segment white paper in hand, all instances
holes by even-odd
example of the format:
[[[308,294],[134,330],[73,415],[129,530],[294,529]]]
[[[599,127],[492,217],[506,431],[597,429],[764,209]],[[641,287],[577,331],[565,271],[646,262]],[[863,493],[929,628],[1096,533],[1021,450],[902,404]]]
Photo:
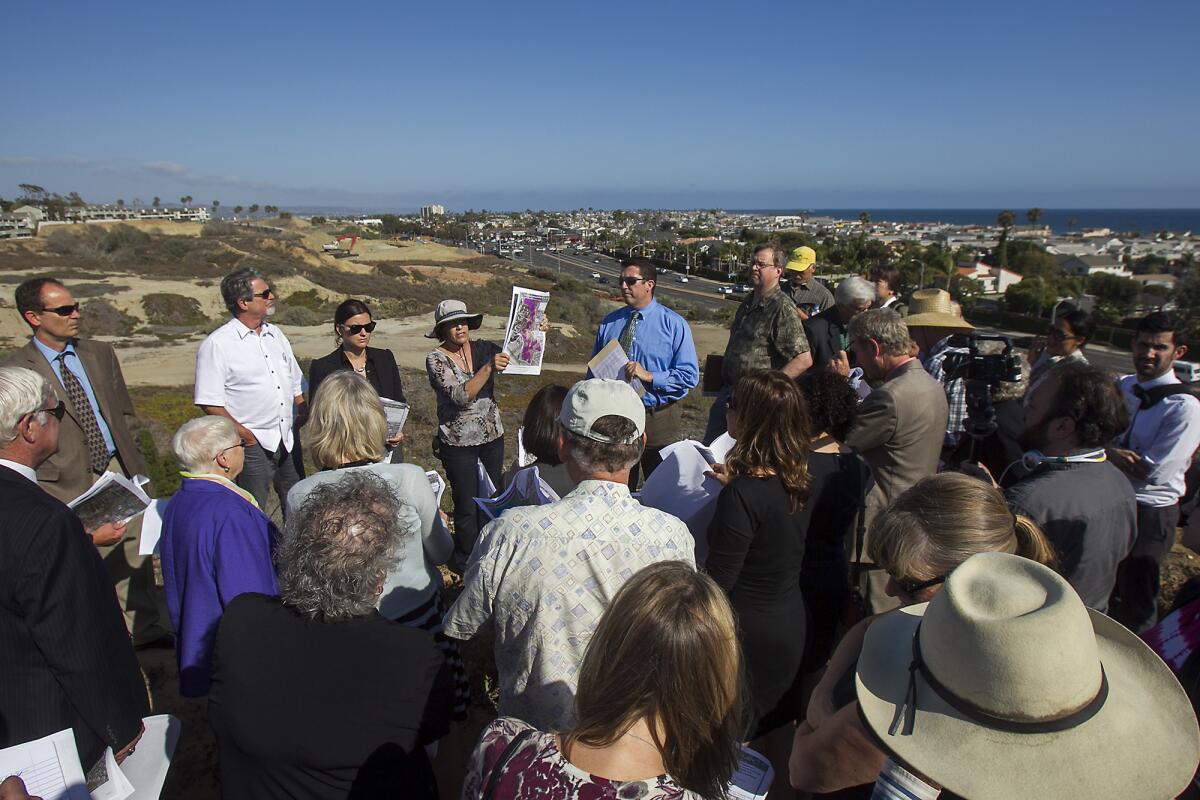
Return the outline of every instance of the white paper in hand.
[[[695,440],[684,440],[662,448],[663,461],[643,484],[639,499],[643,505],[667,512],[678,518],[688,526],[695,542],[695,560],[702,564],[707,555],[707,528],[715,510],[715,501],[723,486],[719,481],[704,474],[712,468],[705,447]]]
[[[738,766],[730,782],[728,796],[734,800],[763,800],[767,795],[774,777],[774,770],[766,757],[742,745]]]
[[[90,800],[72,729],[68,728],[37,740],[16,745],[0,750],[0,777],[15,775],[21,778],[30,794],[48,800]]]

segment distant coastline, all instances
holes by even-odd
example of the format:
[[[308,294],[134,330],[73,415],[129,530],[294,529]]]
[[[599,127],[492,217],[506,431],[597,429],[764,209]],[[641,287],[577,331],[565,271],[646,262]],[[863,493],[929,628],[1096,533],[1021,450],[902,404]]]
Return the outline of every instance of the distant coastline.
[[[1107,228],[1120,233],[1138,233],[1146,237],[1156,231],[1167,230],[1175,233],[1200,232],[1200,209],[1049,209],[1044,208],[1038,224],[1050,226],[1055,233],[1077,232],[1087,228]],[[731,213],[743,213],[763,215],[787,215],[826,216],[842,219],[856,220],[862,211],[869,213],[872,222],[940,222],[955,225],[973,225],[995,226],[1001,209],[818,209],[799,210],[751,209],[744,210],[728,209]],[[1018,225],[1027,224],[1025,208],[1012,208]],[[1067,225],[1074,219],[1073,228]]]

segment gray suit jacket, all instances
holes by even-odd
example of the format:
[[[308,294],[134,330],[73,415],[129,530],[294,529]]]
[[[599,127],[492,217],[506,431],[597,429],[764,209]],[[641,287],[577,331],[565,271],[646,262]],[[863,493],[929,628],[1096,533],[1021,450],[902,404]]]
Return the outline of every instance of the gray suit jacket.
[[[59,450],[37,469],[38,482],[50,495],[67,503],[92,486],[86,439],[79,421],[78,412],[68,397],[57,375],[37,347],[31,341],[5,359],[3,366],[24,367],[38,372],[50,383],[59,399],[65,404],[67,412],[59,427]],[[109,344],[78,338],[75,348],[94,391],[103,417],[111,432],[118,455],[127,476],[148,471],[129,426],[134,417],[133,406],[114,350]]]
[[[921,479],[936,472],[948,416],[948,403],[942,384],[929,375],[916,358],[897,368],[893,375],[863,401],[845,443],[861,455],[871,468],[875,483],[867,499],[867,525],[900,494]]]

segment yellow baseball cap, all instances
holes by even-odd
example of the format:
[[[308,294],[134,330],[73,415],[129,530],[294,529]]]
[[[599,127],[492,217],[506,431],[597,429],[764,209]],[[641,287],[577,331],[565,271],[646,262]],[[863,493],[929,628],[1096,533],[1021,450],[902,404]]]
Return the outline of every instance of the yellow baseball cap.
[[[814,266],[816,261],[816,253],[811,247],[801,246],[791,250],[791,257],[786,265],[786,269],[799,272],[805,272]]]

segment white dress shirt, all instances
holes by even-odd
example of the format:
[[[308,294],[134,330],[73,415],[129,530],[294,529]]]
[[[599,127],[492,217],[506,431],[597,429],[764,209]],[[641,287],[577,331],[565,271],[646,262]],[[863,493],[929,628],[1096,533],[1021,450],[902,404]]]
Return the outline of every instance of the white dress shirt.
[[[1133,387],[1138,384],[1144,389],[1181,383],[1172,370],[1150,381],[1138,383],[1136,374],[1121,377],[1119,384],[1130,414],[1130,427],[1118,440],[1118,446],[1137,452],[1151,469],[1145,480],[1131,477],[1138,503],[1145,506],[1160,507],[1174,505],[1186,490],[1185,475],[1194,452],[1200,444],[1200,400],[1190,394],[1170,395],[1146,410],[1141,408],[1141,402],[1133,393]]]
[[[23,464],[5,459],[0,459],[0,466],[6,467],[21,475],[36,485],[37,481],[36,473],[33,468]]]
[[[235,318],[208,335],[197,352],[194,394],[194,402],[199,405],[222,406],[236,420],[250,430],[264,449],[275,452],[281,444],[290,452],[293,448],[294,397],[302,394],[302,373],[286,337],[279,328],[264,321],[258,334]]]

